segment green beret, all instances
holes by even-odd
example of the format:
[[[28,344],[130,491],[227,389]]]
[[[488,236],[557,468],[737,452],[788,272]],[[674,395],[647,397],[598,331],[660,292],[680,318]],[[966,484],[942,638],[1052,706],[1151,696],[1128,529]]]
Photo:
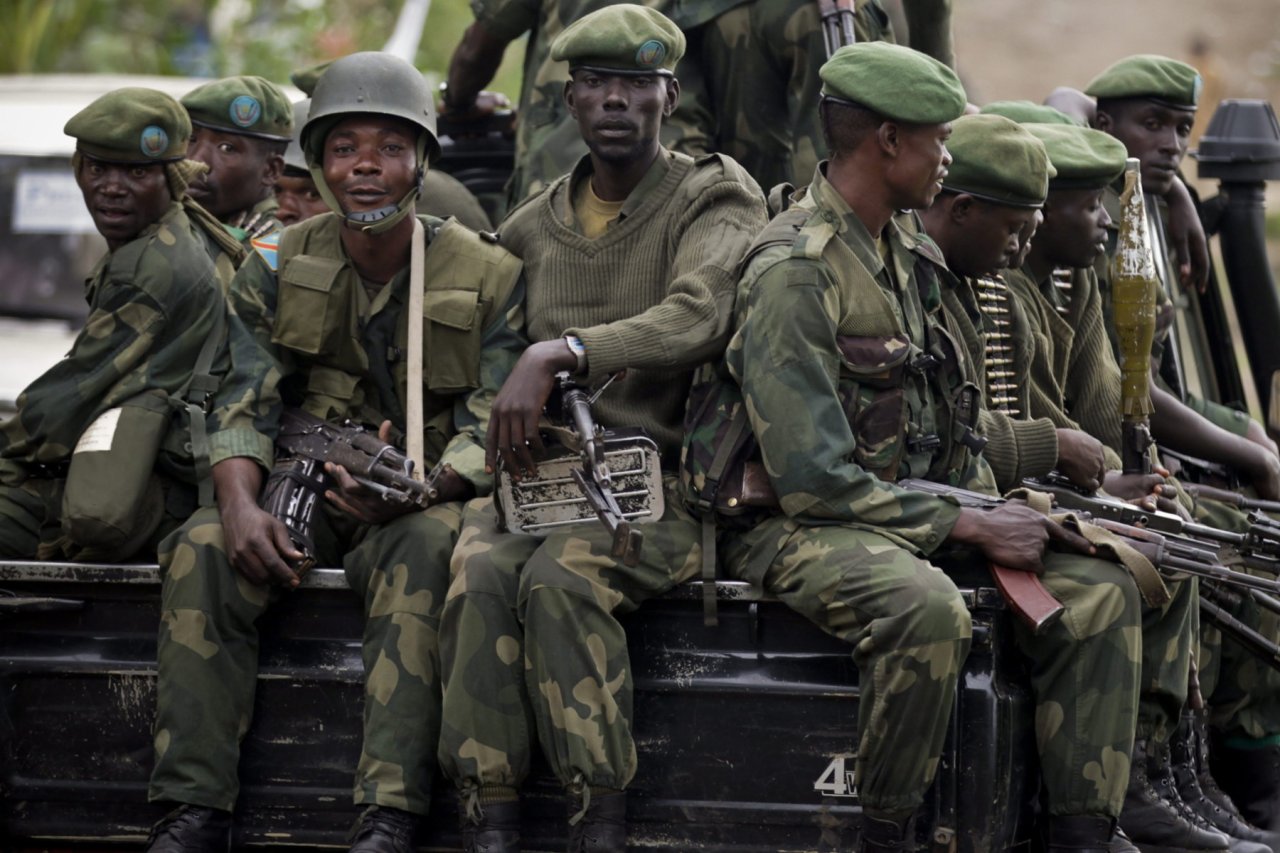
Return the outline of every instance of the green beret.
[[[571,70],[579,68],[593,68],[616,74],[644,75],[649,74],[671,75],[686,48],[686,40],[680,29],[668,18],[654,9],[634,4],[617,4],[607,6],[577,20],[563,31],[551,44],[551,60],[568,62]]]
[[[989,103],[981,108],[980,113],[1001,116],[1022,124],[1033,123],[1082,125],[1066,114],[1052,107],[1025,100],[1008,100]]]
[[[1015,207],[1041,207],[1047,195],[1049,180],[1054,174],[1043,144],[1037,137],[1012,120],[997,115],[967,115],[956,119],[947,147],[953,159],[943,183],[944,190],[969,194],[990,201]]]
[[[145,164],[182,160],[186,155],[191,134],[191,121],[180,103],[169,95],[155,90],[143,88],[121,88],[103,95],[72,117],[64,126],[64,133],[78,140],[76,150],[101,161],[125,164]]]
[[[182,98],[182,105],[187,109],[193,124],[219,131],[278,141],[287,141],[292,138],[292,106],[280,88],[261,77],[241,76],[221,79],[197,87]]]
[[[334,60],[328,60],[317,64],[293,71],[290,75],[290,79],[293,85],[301,91],[309,98],[313,95],[317,82],[325,70],[331,65]]]
[[[1049,190],[1068,189],[1097,189],[1109,185],[1123,172],[1128,155],[1125,145],[1114,137],[1102,131],[1072,125],[1054,124],[1027,124],[1022,126],[1040,139],[1057,174],[1050,182]]]
[[[838,49],[820,69],[824,97],[859,105],[892,120],[923,124],[940,124],[952,121],[963,114],[967,100],[962,84],[954,72],[941,62],[912,49],[884,42],[861,42]]]
[[[1084,93],[1101,100],[1136,98],[1152,100],[1180,109],[1196,109],[1203,82],[1197,70],[1188,64],[1158,55],[1143,54],[1132,56],[1114,63],[1088,84]]]

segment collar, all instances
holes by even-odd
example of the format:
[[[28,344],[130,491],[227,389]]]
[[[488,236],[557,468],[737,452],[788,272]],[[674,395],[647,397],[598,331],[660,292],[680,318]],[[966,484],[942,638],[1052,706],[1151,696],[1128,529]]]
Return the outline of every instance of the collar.
[[[662,146],[658,154],[641,180],[624,201],[617,220],[621,222],[634,213],[656,187],[660,185],[672,168],[675,157],[674,153]],[[593,172],[590,154],[586,154],[579,160],[570,174],[568,181],[563,184],[552,200],[553,207],[559,220],[572,229],[576,224],[573,208],[573,200],[582,180],[589,178]]]

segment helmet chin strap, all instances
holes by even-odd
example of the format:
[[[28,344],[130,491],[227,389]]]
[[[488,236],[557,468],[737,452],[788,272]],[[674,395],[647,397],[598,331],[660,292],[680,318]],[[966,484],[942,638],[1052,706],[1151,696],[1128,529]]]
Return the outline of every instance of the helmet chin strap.
[[[423,191],[426,133],[419,135],[416,145],[417,179],[415,186],[395,205],[388,205],[371,211],[349,212],[343,209],[324,179],[323,171],[319,163],[309,163],[309,170],[318,192],[331,210],[338,214],[348,226],[372,235],[383,233],[389,230],[415,211],[417,200]]]

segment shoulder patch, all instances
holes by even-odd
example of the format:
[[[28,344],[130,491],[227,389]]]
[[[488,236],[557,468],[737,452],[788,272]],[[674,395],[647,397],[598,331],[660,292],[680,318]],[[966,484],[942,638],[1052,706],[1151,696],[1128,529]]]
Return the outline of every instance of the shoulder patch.
[[[278,271],[278,254],[280,230],[276,230],[268,234],[255,238],[250,241],[252,247],[272,272]]]

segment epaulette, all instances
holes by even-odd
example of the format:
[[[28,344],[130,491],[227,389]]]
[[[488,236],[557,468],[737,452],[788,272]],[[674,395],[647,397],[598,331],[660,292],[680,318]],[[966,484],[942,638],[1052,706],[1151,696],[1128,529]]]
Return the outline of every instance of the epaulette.
[[[281,230],[277,229],[268,234],[251,239],[250,244],[262,260],[272,272],[276,272],[278,265],[278,247]]]

